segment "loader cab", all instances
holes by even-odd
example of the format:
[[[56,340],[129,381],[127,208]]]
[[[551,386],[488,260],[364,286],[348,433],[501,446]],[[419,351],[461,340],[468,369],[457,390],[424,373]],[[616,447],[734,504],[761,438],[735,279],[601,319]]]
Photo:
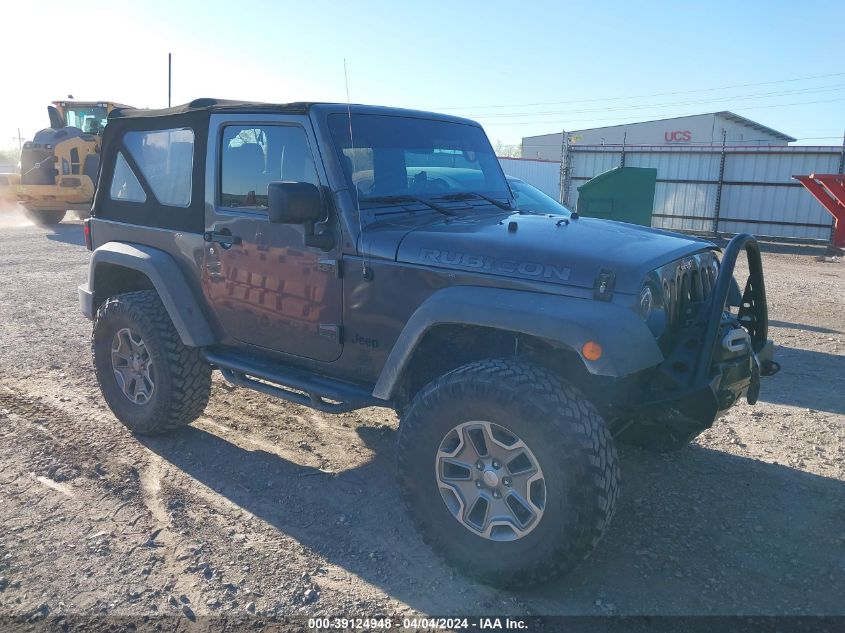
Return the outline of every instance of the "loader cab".
[[[56,111],[50,110],[51,126],[55,128],[57,123],[61,121],[61,127],[75,127],[88,134],[101,135],[107,123],[109,113],[119,105],[112,102],[91,102],[53,101],[52,108]]]
[[[111,111],[124,105],[106,101],[90,102],[67,100],[52,102],[48,109],[50,127],[37,132],[32,139],[23,145],[21,153],[21,179],[15,190],[16,198],[33,221],[43,224],[55,224],[61,221],[68,209],[87,215],[90,210],[99,168],[99,155],[103,131]]]

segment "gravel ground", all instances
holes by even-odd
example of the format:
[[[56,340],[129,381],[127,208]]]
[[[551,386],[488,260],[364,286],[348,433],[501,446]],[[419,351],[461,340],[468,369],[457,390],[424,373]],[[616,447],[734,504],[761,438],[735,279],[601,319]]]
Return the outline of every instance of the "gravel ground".
[[[626,448],[620,452],[624,479],[619,511],[595,554],[570,576],[549,584],[517,591],[497,590],[466,579],[435,558],[418,537],[401,507],[393,475],[394,414],[374,408],[334,417],[230,386],[215,376],[211,405],[198,423],[171,436],[152,439],[131,436],[112,416],[100,397],[90,364],[90,325],[77,310],[76,286],[86,278],[87,257],[78,222],[65,222],[54,230],[35,227],[7,214],[0,221],[0,615],[125,614],[331,614],[362,615],[412,613],[435,614],[845,614],[845,389],[845,268],[842,261],[818,261],[808,248],[781,248],[764,255],[772,328],[782,372],[766,382],[759,406],[738,405],[687,449],[666,456]]]

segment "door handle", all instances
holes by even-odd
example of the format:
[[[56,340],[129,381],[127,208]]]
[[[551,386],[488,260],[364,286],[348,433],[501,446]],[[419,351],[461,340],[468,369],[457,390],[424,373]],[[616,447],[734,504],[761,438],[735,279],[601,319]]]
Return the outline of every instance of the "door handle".
[[[241,244],[243,240],[238,236],[232,235],[230,230],[226,229],[222,229],[220,232],[212,231],[206,231],[203,235],[203,240],[208,243],[219,243],[223,249],[227,249],[236,244]]]

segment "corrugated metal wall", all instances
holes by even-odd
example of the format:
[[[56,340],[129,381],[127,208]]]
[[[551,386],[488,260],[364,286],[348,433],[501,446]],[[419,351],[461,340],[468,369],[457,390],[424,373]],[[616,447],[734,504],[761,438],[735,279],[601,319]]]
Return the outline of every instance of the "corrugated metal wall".
[[[518,178],[531,184],[556,200],[560,199],[560,163],[555,161],[546,161],[526,159],[498,158],[506,175]]]
[[[831,235],[832,218],[823,208],[792,176],[816,173],[840,173],[844,150],[839,147],[758,147],[632,146],[592,146],[570,145],[567,151],[568,180],[565,184],[566,198],[563,202],[574,209],[577,204],[577,188],[596,175],[618,166],[651,167],[658,169],[652,226],[681,231],[730,234],[748,232],[759,236],[828,241]],[[557,198],[560,190],[558,162],[511,159],[500,159],[506,173],[519,177]]]

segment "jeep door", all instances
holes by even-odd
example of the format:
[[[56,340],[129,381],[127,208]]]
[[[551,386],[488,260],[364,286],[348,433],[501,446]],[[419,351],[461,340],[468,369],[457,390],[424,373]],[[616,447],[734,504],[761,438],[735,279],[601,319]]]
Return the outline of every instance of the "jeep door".
[[[322,361],[334,361],[341,354],[342,284],[338,274],[339,254],[304,246],[304,225],[271,223],[267,211],[267,187],[273,181],[311,182],[321,188],[327,181],[317,153],[310,122],[306,116],[216,114],[211,117],[206,172],[206,243],[204,251],[203,292],[229,338],[247,345]]]

